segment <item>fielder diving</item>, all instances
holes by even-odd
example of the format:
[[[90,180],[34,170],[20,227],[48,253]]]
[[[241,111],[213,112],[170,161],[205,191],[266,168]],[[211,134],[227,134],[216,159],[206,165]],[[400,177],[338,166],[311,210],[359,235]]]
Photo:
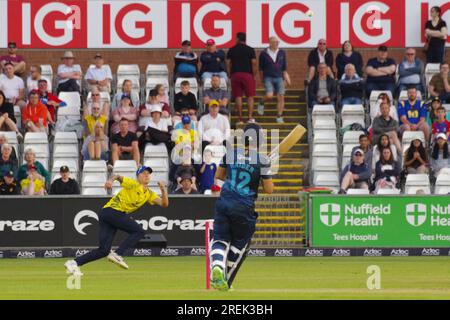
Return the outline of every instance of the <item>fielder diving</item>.
[[[128,266],[122,257],[126,250],[135,246],[140,239],[145,235],[145,232],[139,224],[131,218],[130,214],[134,212],[147,203],[152,205],[156,204],[162,207],[168,207],[169,203],[166,186],[161,182],[157,182],[161,192],[161,197],[147,187],[151,178],[152,168],[141,165],[136,172],[137,179],[115,175],[105,183],[105,189],[111,189],[114,181],[119,181],[122,188],[102,209],[99,215],[99,247],[73,260],[69,260],[65,264],[67,272],[76,276],[81,276],[83,275],[79,267],[85,264],[102,258],[106,256],[108,260],[127,270]],[[123,242],[115,252],[111,250],[113,239],[118,229],[126,232],[130,235]]]
[[[248,251],[251,239],[255,231],[256,221],[258,215],[255,211],[255,203],[258,193],[259,186],[262,182],[263,191],[268,194],[273,193],[274,186],[271,175],[271,165],[268,157],[260,154],[259,149],[264,143],[264,135],[260,126],[255,123],[249,123],[244,130],[244,149],[240,145],[234,150],[229,151],[224,157],[216,173],[216,178],[224,181],[220,196],[216,203],[210,256],[211,266],[211,286],[215,289],[225,291],[229,289]]]

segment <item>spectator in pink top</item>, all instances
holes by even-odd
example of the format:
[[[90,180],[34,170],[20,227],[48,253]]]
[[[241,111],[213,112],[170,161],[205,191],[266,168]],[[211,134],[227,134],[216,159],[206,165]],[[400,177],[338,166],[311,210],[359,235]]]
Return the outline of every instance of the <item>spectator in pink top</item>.
[[[122,95],[121,102],[120,106],[112,112],[112,115],[114,122],[112,125],[111,130],[112,134],[116,134],[120,131],[119,126],[119,122],[123,119],[128,119],[128,131],[136,133],[138,126],[137,119],[138,121],[139,110],[132,105],[131,99],[129,95]]]

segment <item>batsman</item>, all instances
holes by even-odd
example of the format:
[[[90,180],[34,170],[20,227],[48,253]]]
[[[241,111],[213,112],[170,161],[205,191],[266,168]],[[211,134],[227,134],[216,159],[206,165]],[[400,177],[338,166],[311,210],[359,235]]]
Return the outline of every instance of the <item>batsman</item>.
[[[273,193],[274,186],[272,181],[269,156],[259,154],[259,149],[264,143],[264,135],[260,126],[255,123],[248,123],[244,130],[244,146],[240,146],[227,152],[216,172],[216,178],[224,181],[220,196],[216,203],[214,221],[214,231],[210,254],[211,268],[211,286],[215,289],[226,292],[230,287],[238,271],[246,256],[250,242],[255,231],[256,222],[258,215],[255,211],[255,202],[257,198],[259,186],[262,182],[263,191],[269,194]]]

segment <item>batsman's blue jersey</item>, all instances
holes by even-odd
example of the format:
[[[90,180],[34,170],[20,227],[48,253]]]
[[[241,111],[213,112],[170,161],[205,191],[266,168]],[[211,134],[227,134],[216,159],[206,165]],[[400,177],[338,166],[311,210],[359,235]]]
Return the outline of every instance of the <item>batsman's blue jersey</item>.
[[[259,155],[255,152],[250,151],[250,154],[245,154],[245,149],[238,149],[233,152],[233,157],[225,155],[220,165],[221,167],[226,168],[226,179],[221,192],[221,198],[225,200],[236,201],[244,204],[250,207],[254,207],[254,203],[258,194],[258,189],[261,179],[271,179],[270,164],[267,157]]]

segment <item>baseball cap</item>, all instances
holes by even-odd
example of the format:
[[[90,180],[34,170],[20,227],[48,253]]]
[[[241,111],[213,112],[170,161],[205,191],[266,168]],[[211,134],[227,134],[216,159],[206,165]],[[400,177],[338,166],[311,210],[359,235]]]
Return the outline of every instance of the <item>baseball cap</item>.
[[[183,115],[182,118],[182,122],[183,126],[185,124],[189,124],[191,123],[191,119],[189,115]]]
[[[155,112],[159,112],[162,113],[162,109],[161,105],[153,105],[151,109],[151,113]]]
[[[122,100],[126,99],[130,99],[131,101],[131,99],[130,95],[126,94],[122,94],[121,99]]]
[[[361,149],[360,148],[356,149],[353,153],[353,155],[356,155],[357,153],[361,153],[359,154],[364,155],[364,151]]]
[[[12,171],[7,171],[6,173],[5,171],[4,177],[8,177],[13,178],[14,176],[14,172]]]
[[[380,47],[379,45],[378,51],[380,51],[387,52],[388,50],[387,46],[383,45],[381,45]]]
[[[191,46],[191,42],[189,40],[185,40],[182,42],[182,46]]]
[[[69,167],[64,165],[65,166],[61,166],[60,168],[60,172],[62,173],[66,172],[70,172],[70,171]]]
[[[214,105],[218,106],[221,104],[216,100],[211,100],[209,103],[209,107],[214,106]]]
[[[437,97],[433,97],[431,100],[431,103],[435,102],[439,102],[440,103],[441,102],[440,98],[436,96]]]
[[[447,140],[447,137],[445,133],[440,133],[436,136],[436,140],[440,139],[441,138],[445,140]]]
[[[141,168],[140,166],[136,172],[136,176],[137,176],[141,173],[145,171],[149,172],[151,174],[153,171],[151,167],[145,166],[141,166]]]
[[[215,45],[215,41],[213,39],[209,39],[206,41],[206,45]]]
[[[37,167],[33,164],[32,164],[28,166],[28,170],[37,170]]]
[[[8,42],[8,48],[16,48],[17,47],[16,42],[10,41],[12,42]]]

